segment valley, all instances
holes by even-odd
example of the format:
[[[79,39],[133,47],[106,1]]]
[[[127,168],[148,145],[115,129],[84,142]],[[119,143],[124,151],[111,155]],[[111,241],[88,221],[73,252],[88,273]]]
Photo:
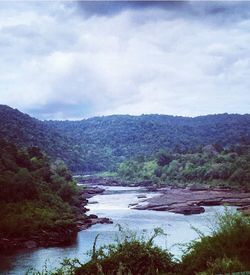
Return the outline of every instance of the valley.
[[[79,121],[40,121],[7,106],[0,105],[1,122],[0,127],[0,203],[1,207],[0,232],[0,272],[7,274],[24,274],[29,269],[34,274],[45,267],[47,259],[51,261],[49,269],[61,268],[61,260],[66,257],[77,258],[81,261],[79,271],[96,268],[95,260],[86,255],[87,251],[93,250],[98,237],[97,248],[98,253],[102,253],[102,245],[110,246],[111,252],[115,236],[125,230],[137,236],[129,245],[137,244],[139,249],[163,249],[169,258],[175,274],[179,268],[188,269],[185,265],[192,252],[181,252],[181,246],[185,244],[193,245],[198,232],[203,232],[197,240],[205,241],[207,236],[214,234],[206,225],[207,219],[216,220],[215,215],[234,221],[241,218],[247,235],[250,200],[250,115],[238,115],[222,114],[191,118],[161,115],[119,116],[98,117]],[[139,239],[146,232],[158,236],[152,244]],[[173,253],[174,257],[181,259],[181,263],[176,262],[169,253]],[[78,268],[74,267],[74,275],[78,272]],[[242,262],[247,267],[244,256]],[[222,239],[226,236],[223,232]]]

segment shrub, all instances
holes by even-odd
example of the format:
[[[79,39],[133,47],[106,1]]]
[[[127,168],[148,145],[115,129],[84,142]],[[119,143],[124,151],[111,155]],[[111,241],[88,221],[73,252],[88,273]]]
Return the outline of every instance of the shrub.
[[[249,256],[250,254],[250,221],[249,217],[245,217],[238,213],[232,213],[228,211],[223,215],[218,215],[216,222],[212,230],[212,236],[201,236],[200,240],[195,241],[190,243],[182,259],[182,264],[183,274],[194,274],[211,268],[211,263],[225,263],[225,259],[230,259],[228,260],[234,263],[233,267],[236,267],[236,262],[242,265],[245,270],[250,268]]]
[[[232,274],[232,272],[235,272],[244,271],[244,268],[237,258],[232,259],[225,257],[223,258],[219,258],[214,261],[214,262],[209,264],[209,268],[205,271],[198,274],[200,275],[204,275],[223,274]]]
[[[154,235],[150,239],[146,239],[143,237],[139,238],[131,232],[128,234],[124,234],[122,240],[117,240],[116,244],[101,247],[101,248],[95,251],[95,244],[93,251],[92,260],[76,269],[75,274],[80,275],[109,274],[107,275],[116,274],[132,274],[130,275],[148,274],[152,275],[157,274],[172,274],[176,269],[176,265],[172,259],[172,255],[167,251],[153,245],[153,239],[164,232],[156,228]],[[125,232],[120,229],[120,231]]]

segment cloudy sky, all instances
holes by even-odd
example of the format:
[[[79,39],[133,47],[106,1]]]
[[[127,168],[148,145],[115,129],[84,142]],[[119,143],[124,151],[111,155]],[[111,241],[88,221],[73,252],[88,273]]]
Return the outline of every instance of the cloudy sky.
[[[0,104],[7,104],[40,119],[79,119],[98,115],[121,114],[138,114],[154,113],[191,116],[215,113],[249,113],[250,107],[250,2],[90,2],[63,2],[57,1],[39,2],[30,1],[4,2],[0,1]]]

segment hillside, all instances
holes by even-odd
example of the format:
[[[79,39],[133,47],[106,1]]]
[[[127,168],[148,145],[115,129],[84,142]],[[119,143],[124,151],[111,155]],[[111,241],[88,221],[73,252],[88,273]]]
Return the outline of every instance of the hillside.
[[[241,142],[241,141],[250,139],[250,115],[226,114],[202,116],[193,118],[169,116],[165,115],[145,115],[139,116],[117,115],[102,117],[97,117],[79,121],[41,121],[33,118],[7,106],[0,105],[0,116],[1,120],[0,129],[0,137],[5,138],[10,141],[22,146],[30,146],[35,145],[39,147],[53,158],[59,158],[65,161],[68,166],[75,172],[80,171],[100,171],[113,169],[119,163],[138,156],[151,156],[163,149],[170,149],[176,152],[184,152],[200,145],[206,145],[216,143],[223,146],[227,146]]]
[[[23,240],[32,240],[32,238],[43,245],[48,244],[61,243],[68,240],[78,230],[75,221],[81,210],[77,186],[66,167],[61,163],[51,163],[45,154],[43,154],[38,147],[30,147],[26,150],[18,148],[13,144],[0,139],[0,187],[1,191],[0,196],[0,246],[3,247],[10,244],[13,238],[22,238],[20,244],[24,242]],[[53,236],[48,240],[48,234]],[[14,241],[13,245],[16,245]]]
[[[198,144],[207,144],[218,143],[222,145],[234,144],[240,141],[242,137],[250,137],[250,115],[233,115],[224,114],[220,115],[214,115],[192,118],[178,117],[162,115],[145,115],[139,116],[117,115],[105,117],[98,117],[80,121],[50,121],[45,123],[57,129],[60,133],[72,138],[76,143],[81,144],[84,142],[90,145],[94,145],[98,148],[104,148],[112,151],[112,155],[119,157],[123,156],[126,157],[136,156],[139,154],[151,154],[163,148],[169,148],[173,149],[177,147],[184,149],[192,147]]]
[[[0,105],[0,138],[3,138],[19,146],[24,147],[33,146],[37,146],[45,152],[54,159],[61,159],[65,161],[71,169],[80,169],[81,165],[77,166],[78,163],[81,163],[81,155],[79,151],[80,150],[74,151],[75,146],[74,141],[59,133],[42,121],[31,117],[30,116],[8,106],[4,105]]]

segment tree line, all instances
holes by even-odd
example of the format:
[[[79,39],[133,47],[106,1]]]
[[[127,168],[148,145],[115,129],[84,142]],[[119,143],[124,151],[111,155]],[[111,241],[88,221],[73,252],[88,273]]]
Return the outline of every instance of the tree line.
[[[141,157],[121,163],[118,168],[117,171],[118,176],[126,180],[133,181],[150,181],[161,184],[173,184],[202,183],[207,183],[210,185],[216,185],[227,186],[249,190],[250,188],[250,145],[246,143],[232,146],[225,148],[217,144],[197,147],[195,150],[190,150],[184,153],[179,153],[168,151],[160,151],[155,157],[149,158]]]
[[[114,171],[120,163],[137,157],[141,155],[149,157],[162,150],[160,149],[173,151],[179,153],[184,153],[198,145],[204,146],[216,143],[224,147],[240,143],[250,139],[250,115],[226,114],[202,116],[193,118],[162,115],[144,115],[138,116],[120,115],[116,115],[104,117],[98,117],[76,121],[40,121],[8,106],[0,105],[0,116],[1,120],[0,129],[0,138],[3,138],[19,146],[24,147],[37,146],[54,160],[59,159],[63,160],[73,173],[82,172]]]

